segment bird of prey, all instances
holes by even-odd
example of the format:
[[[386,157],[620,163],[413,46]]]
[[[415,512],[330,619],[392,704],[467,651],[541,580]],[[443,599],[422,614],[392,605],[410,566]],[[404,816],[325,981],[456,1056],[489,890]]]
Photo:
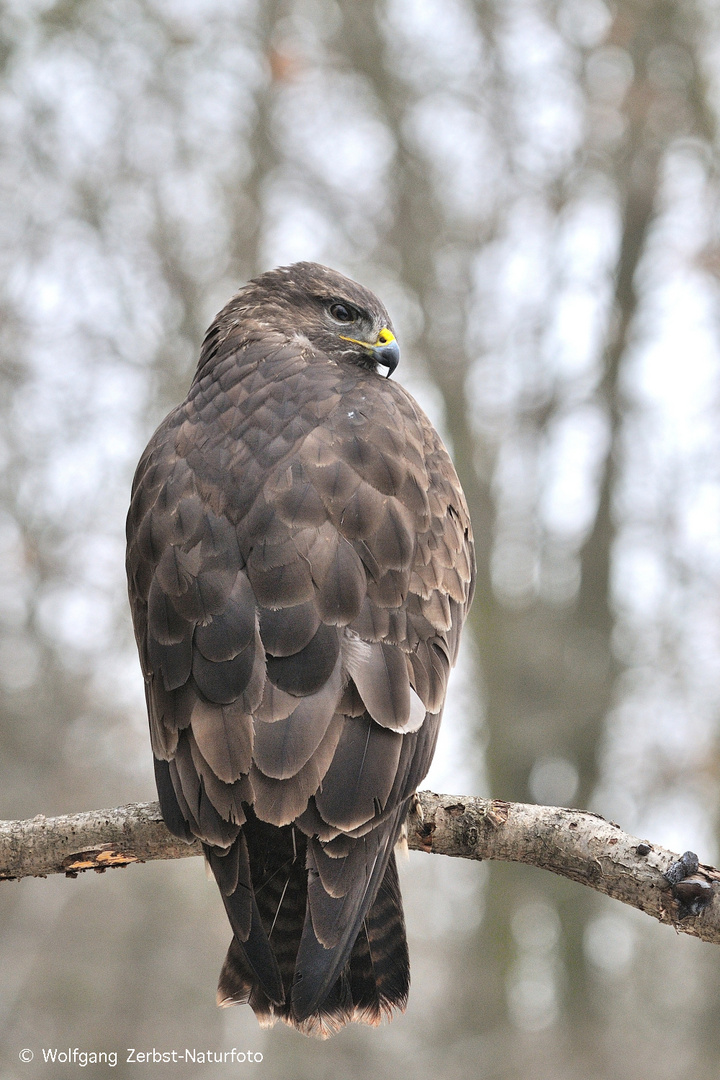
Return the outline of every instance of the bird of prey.
[[[145,686],[160,806],[169,831],[184,839],[200,838],[234,933],[219,980],[218,1004],[249,1002],[263,1025],[281,1019],[305,1033],[326,1037],[351,1020],[374,1024],[406,1004],[409,984],[408,952],[394,853],[411,800],[432,759],[446,692],[474,582],[473,542],[467,506],[452,463],[436,431],[409,393],[387,378],[397,366],[399,351],[388,314],[375,295],[335,271],[307,261],[264,273],[239,291],[211,324],[187,399],[170,413],[153,436],[136,471],[127,528],[129,593]]]

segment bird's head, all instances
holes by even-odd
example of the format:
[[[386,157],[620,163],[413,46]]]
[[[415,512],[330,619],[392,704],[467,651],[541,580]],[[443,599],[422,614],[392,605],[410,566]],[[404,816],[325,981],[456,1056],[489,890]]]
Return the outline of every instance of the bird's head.
[[[290,337],[306,338],[314,348],[334,359],[374,370],[380,367],[386,368],[388,378],[399,363],[399,349],[387,311],[374,294],[340,273],[315,263],[302,262],[270,271],[253,280],[239,295],[242,299],[244,314],[262,323],[263,328],[279,331]]]

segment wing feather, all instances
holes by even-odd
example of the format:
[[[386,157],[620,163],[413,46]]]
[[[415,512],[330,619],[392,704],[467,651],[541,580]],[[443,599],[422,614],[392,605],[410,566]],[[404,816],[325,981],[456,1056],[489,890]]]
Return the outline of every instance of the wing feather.
[[[205,660],[217,663],[232,661],[254,642],[256,624],[255,613],[255,599],[248,579],[245,573],[239,572],[232,589],[221,611],[215,614],[207,623],[198,625],[195,630],[194,641],[196,648]]]
[[[252,758],[253,728],[251,715],[244,711],[241,700],[226,705],[213,703],[198,697],[191,716],[191,725],[193,737],[202,756],[218,778],[227,784],[231,784],[248,773]]]
[[[337,715],[332,719],[324,736],[315,752],[304,766],[292,777],[282,780],[267,777],[254,763],[251,767],[250,777],[255,793],[254,809],[258,817],[271,824],[281,827],[294,821],[305,811],[309,799],[321,786],[332,761],[343,727],[344,719]]]
[[[318,748],[328,729],[337,708],[342,689],[342,674],[340,657],[338,652],[333,670],[320,689],[315,693],[302,699],[289,716],[271,723],[256,719],[253,756],[256,764],[265,776],[279,780],[286,780],[298,774]]]
[[[342,730],[333,759],[325,774],[321,789],[315,792],[315,805],[326,822],[344,831],[350,830],[372,819],[378,809],[383,809],[394,782],[403,736],[373,722],[369,715],[357,718],[347,718],[342,721]]]
[[[265,651],[275,657],[282,657],[296,654],[306,646],[315,635],[320,625],[320,618],[313,599],[305,603],[273,610],[265,608],[259,608],[259,626]]]
[[[316,694],[330,679],[337,662],[340,650],[339,634],[335,627],[320,623],[315,634],[308,644],[292,655],[281,657],[269,657],[267,661],[267,672],[269,680],[280,689],[297,696]]]

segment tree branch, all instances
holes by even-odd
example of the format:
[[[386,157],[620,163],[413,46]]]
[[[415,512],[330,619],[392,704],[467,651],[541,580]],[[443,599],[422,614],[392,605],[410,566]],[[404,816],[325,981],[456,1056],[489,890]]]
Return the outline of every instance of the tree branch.
[[[556,873],[619,900],[704,941],[720,944],[720,870],[698,863],[690,853],[681,856],[630,835],[598,815],[576,810],[420,792],[408,821],[408,844],[411,849],[477,860],[491,859],[526,863]],[[144,803],[53,818],[38,816],[30,820],[0,822],[0,881],[62,873],[72,877],[89,868],[102,873],[109,867],[123,867],[135,862],[189,857],[201,854],[199,841],[187,844],[171,836],[163,823],[157,803]]]

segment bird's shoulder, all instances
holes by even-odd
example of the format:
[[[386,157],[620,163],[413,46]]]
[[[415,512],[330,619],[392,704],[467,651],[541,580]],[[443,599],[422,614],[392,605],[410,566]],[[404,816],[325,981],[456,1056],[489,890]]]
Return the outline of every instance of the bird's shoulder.
[[[454,598],[465,604],[472,582],[472,532],[464,495],[448,453],[430,420],[408,392],[373,373],[326,361],[302,341],[289,341],[278,335],[271,341],[252,343],[219,359],[212,371],[195,381],[185,402],[170,413],[151,440],[137,468],[128,523],[130,578],[146,576],[168,546],[207,552],[214,561],[218,556],[215,539],[233,529],[232,552],[239,542],[238,564],[253,560],[269,570],[273,589],[292,544],[296,561],[309,566],[344,541],[340,548],[357,576],[384,582],[379,593],[391,591],[390,582],[414,573],[416,585],[426,592],[439,561],[446,563],[443,580]],[[295,581],[300,592],[310,594],[308,575],[299,571]],[[323,528],[332,542],[318,545],[316,533]],[[141,596],[149,582],[139,581],[137,592]]]

